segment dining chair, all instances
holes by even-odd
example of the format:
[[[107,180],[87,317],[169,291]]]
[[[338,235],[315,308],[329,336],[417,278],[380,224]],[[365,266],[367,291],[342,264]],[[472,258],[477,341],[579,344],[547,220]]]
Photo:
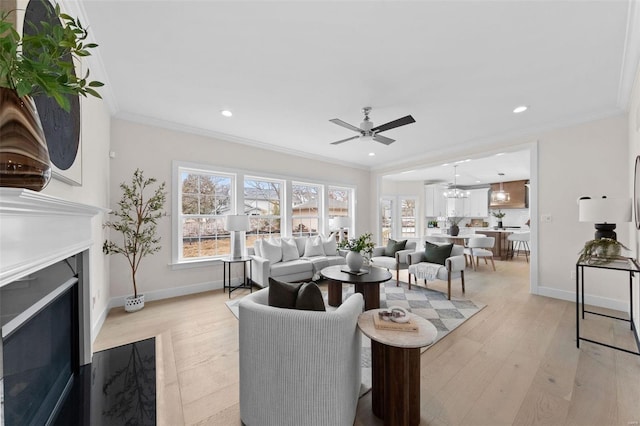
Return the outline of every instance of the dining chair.
[[[495,246],[495,237],[477,237],[475,238],[470,238],[465,249],[464,250],[465,256],[469,256],[473,269],[477,271],[478,259],[482,257],[485,259],[485,263],[488,264],[487,259],[488,257],[491,261],[494,272],[496,270],[494,261],[492,248]]]

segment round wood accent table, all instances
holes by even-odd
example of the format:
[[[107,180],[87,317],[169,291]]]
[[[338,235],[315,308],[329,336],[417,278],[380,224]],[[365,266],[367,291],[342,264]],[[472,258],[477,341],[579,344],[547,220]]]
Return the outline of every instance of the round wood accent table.
[[[414,314],[410,314],[411,320],[415,322],[419,328],[417,332],[382,330],[374,327],[373,316],[378,314],[379,309],[364,312],[359,316],[358,325],[363,334],[371,339],[372,365],[372,411],[378,417],[384,420],[384,425],[418,425],[420,421],[420,348],[431,345],[437,337],[437,330],[429,321]]]
[[[335,265],[329,267],[323,268],[320,273],[322,277],[329,280],[328,287],[328,304],[331,306],[339,306],[342,302],[342,283],[349,283],[355,285],[355,291],[363,295],[365,306],[365,310],[375,309],[380,307],[380,293],[379,284],[387,281],[391,279],[392,275],[389,271],[376,267],[369,267],[369,272],[361,275],[352,274],[347,272],[342,272],[343,265]]]

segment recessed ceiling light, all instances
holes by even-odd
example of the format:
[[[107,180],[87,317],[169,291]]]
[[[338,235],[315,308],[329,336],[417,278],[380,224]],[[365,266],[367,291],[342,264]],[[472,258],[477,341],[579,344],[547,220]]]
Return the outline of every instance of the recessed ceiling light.
[[[444,167],[450,165],[448,164],[450,163],[445,163],[441,165]]]
[[[501,152],[501,153],[494,154],[497,156],[501,156],[505,154],[506,153]]]
[[[221,114],[226,117],[230,117],[234,114],[229,110],[223,110],[222,109]]]
[[[523,105],[516,107],[513,111],[513,113],[517,113],[515,114],[521,113],[527,110],[528,108],[527,106]]]
[[[481,181],[480,180],[476,180],[476,183],[481,183]]]
[[[400,173],[402,174],[406,174],[411,173],[417,171],[415,170],[407,170],[409,171],[404,171]]]
[[[367,155],[371,156],[375,156],[376,154],[373,152],[371,152]]]

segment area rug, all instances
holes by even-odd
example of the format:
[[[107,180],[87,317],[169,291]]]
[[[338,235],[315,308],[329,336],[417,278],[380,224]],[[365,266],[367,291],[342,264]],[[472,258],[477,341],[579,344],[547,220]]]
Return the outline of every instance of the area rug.
[[[482,304],[466,299],[454,298],[448,300],[445,293],[413,285],[409,291],[407,283],[401,282],[399,287],[394,279],[380,285],[380,305],[382,309],[392,306],[400,306],[415,314],[429,320],[436,328],[438,333],[434,344],[440,340],[487,305]],[[363,393],[371,387],[371,359],[370,340],[363,334],[362,339],[362,349],[361,358]],[[238,317],[238,305],[242,298],[238,297],[225,303],[237,319]],[[343,284],[343,301],[354,293],[354,285]],[[328,309],[336,309],[328,306],[327,286],[319,282],[320,287]],[[434,345],[422,349],[423,352]]]

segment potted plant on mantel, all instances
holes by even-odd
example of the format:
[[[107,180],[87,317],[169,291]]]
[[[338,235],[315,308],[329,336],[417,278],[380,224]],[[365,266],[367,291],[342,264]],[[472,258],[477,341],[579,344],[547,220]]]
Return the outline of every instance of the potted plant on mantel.
[[[130,313],[144,308],[144,294],[138,294],[136,275],[143,258],[156,252],[161,248],[159,244],[160,238],[157,234],[157,222],[164,214],[163,209],[166,198],[165,183],[160,184],[151,195],[147,196],[145,190],[156,182],[156,178],[145,178],[141,170],[136,168],[130,185],[121,182],[120,187],[123,192],[116,211],[111,212],[117,220],[105,222],[104,226],[120,233],[122,237],[121,243],[117,243],[111,240],[106,240],[103,245],[103,253],[108,254],[123,254],[130,265],[134,296],[128,296],[125,300],[125,310]]]
[[[364,263],[364,258],[363,254],[369,258],[373,252],[375,245],[372,240],[372,233],[365,233],[356,238],[344,239],[337,245],[341,248],[349,250],[346,256],[346,263],[350,271],[360,271]]]
[[[89,81],[89,70],[80,78],[76,77],[73,61],[91,55],[90,50],[98,46],[94,43],[86,43],[88,33],[78,20],[61,12],[59,5],[51,6],[47,1],[43,0],[43,7],[48,8],[49,16],[56,19],[60,25],[52,25],[46,22],[35,23],[25,22],[32,30],[30,35],[19,35],[10,19],[16,11],[0,10],[0,186],[25,188],[40,191],[47,185],[51,176],[50,159],[42,126],[33,100],[34,96],[43,95],[54,99],[63,110],[69,112],[70,105],[69,96],[76,95],[101,97],[95,89],[104,85],[100,81]]]

